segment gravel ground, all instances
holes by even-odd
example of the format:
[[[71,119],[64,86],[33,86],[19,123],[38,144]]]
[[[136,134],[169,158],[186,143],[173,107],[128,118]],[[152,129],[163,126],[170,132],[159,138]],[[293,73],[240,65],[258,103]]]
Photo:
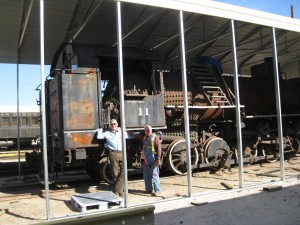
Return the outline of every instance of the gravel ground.
[[[300,157],[295,157],[285,161],[286,182],[280,182],[280,162],[257,164],[243,167],[244,174],[243,185],[243,189],[239,188],[239,168],[234,166],[231,170],[219,171],[214,174],[207,170],[194,172],[191,180],[193,197],[189,198],[184,196],[188,195],[188,182],[186,176],[166,176],[161,178],[161,183],[163,191],[161,196],[155,197],[145,193],[143,179],[139,176],[130,179],[128,185],[129,192],[128,197],[129,207],[144,204],[154,204],[156,208],[155,211],[155,224],[198,224],[201,218],[201,224],[240,224],[233,222],[239,217],[244,217],[243,224],[260,224],[255,213],[256,208],[260,210],[259,216],[270,216],[274,218],[279,215],[284,218],[289,215],[285,211],[294,212],[294,210],[300,211],[300,185],[299,181],[300,173]],[[45,194],[43,185],[36,186],[27,186],[11,188],[0,188],[0,224],[32,224],[40,222],[46,219],[46,207]],[[97,183],[86,180],[82,180],[82,182],[70,183],[59,183],[50,186],[50,196],[51,218],[62,217],[62,216],[80,214],[71,203],[71,197],[76,194],[88,193],[111,190],[110,186],[104,183]],[[277,184],[288,187],[280,191],[269,193],[261,192],[263,185],[270,185]],[[281,214],[269,215],[270,207],[274,205],[279,208],[278,202],[283,202],[285,208]],[[9,177],[1,180],[1,184],[8,183],[16,178]],[[292,203],[293,209],[289,210],[286,203]],[[226,220],[220,220],[218,223],[218,216],[223,216]],[[280,223],[283,224],[293,224],[295,218],[291,218],[291,223]],[[221,206],[220,212],[215,210],[216,206]],[[280,224],[271,221],[263,224]],[[243,215],[239,216],[239,211],[244,211]],[[86,179],[85,175],[77,177]],[[235,200],[242,198],[243,201]],[[250,222],[246,223],[247,217]],[[293,180],[293,182],[288,182],[288,180]],[[290,190],[287,194],[285,190]],[[279,193],[284,196],[279,197]],[[194,203],[193,208],[191,203]],[[298,212],[298,218],[300,220]]]

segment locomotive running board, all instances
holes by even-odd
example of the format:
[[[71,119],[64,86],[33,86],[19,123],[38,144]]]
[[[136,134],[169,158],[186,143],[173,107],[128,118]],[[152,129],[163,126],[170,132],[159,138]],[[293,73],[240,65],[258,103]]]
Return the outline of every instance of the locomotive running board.
[[[243,163],[253,163],[257,162],[261,160],[266,160],[274,158],[274,155],[267,155],[263,156],[256,156],[243,158]],[[201,163],[203,164],[194,165],[193,164],[192,169],[203,168],[213,167],[213,163]],[[238,159],[231,159],[230,164],[231,165],[237,165],[238,163]]]

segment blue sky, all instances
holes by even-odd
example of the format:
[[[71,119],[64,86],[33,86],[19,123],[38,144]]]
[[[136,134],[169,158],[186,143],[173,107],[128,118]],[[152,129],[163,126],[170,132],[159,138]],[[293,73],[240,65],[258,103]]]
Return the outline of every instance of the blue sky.
[[[37,106],[36,100],[38,99],[39,93],[36,89],[41,83],[41,69],[40,65],[29,65],[19,64],[19,97],[20,95],[19,104],[21,106]],[[0,93],[1,98],[0,99],[0,107],[5,106],[12,106],[17,105],[17,64],[0,64],[0,80],[1,84]],[[49,74],[50,66],[46,66],[45,71],[46,75],[48,72]]]
[[[36,106],[36,99],[38,99],[39,93],[35,90],[41,83],[41,70],[39,65],[19,65],[19,86],[20,98],[19,102],[20,106]],[[295,16],[298,20],[300,18],[297,13],[300,9],[300,0],[219,0],[217,1],[231,4],[245,7],[259,10],[272,13],[290,17],[291,13],[291,5],[293,5],[295,10]],[[14,64],[0,64],[0,80],[1,84],[0,93],[0,107],[5,106],[13,106],[17,105],[17,66]],[[46,77],[49,72],[49,66],[47,65],[45,69]]]
[[[295,13],[295,17],[299,19],[300,18],[297,13],[297,10],[299,13],[300,8],[300,4],[299,0],[215,0],[217,1],[231,4],[245,7],[258,10],[272,13],[284,16],[286,16],[290,17],[291,15],[291,5],[293,5],[296,12]]]

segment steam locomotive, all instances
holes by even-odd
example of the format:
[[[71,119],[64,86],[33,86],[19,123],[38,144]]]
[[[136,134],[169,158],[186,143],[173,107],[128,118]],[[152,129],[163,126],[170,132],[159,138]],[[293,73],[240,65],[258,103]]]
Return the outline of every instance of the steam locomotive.
[[[61,47],[52,64],[50,78],[45,82],[46,92],[45,99],[46,103],[48,156],[51,168],[63,168],[67,166],[85,165],[88,174],[93,178],[111,182],[108,157],[103,143],[96,139],[98,127],[107,128],[111,117],[116,119],[125,118],[126,129],[137,131],[143,130],[144,125],[149,124],[160,135],[163,151],[163,162],[162,166],[179,175],[187,174],[187,166],[183,97],[181,71],[163,70],[157,69],[161,57],[156,51],[137,51],[136,49],[124,48],[124,99],[125,115],[120,115],[118,66],[116,49],[97,46],[83,46],[74,44]],[[191,149],[190,148],[192,169],[207,167],[220,168],[229,167],[240,157],[237,153],[237,142],[235,112],[235,97],[233,93],[233,78],[229,76],[222,76],[222,65],[215,59],[208,57],[199,57],[188,63],[187,77],[189,122]],[[242,134],[244,162],[254,162],[262,159],[270,162],[278,159],[278,142],[274,83],[272,69],[265,70],[271,66],[272,61],[268,60],[262,64],[253,67],[253,74],[250,78],[239,77],[241,101]],[[300,127],[299,101],[300,93],[300,78],[289,80],[280,79],[283,120],[284,150],[299,153]],[[139,140],[131,139],[127,141],[128,171],[137,171],[141,170],[141,145]]]

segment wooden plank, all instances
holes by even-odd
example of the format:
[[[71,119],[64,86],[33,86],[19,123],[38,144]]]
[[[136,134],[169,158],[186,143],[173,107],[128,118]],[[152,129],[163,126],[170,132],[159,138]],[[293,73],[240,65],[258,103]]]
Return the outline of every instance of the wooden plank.
[[[273,185],[264,187],[263,188],[264,191],[269,191],[269,192],[273,191],[277,191],[282,189],[282,186],[278,185]]]

